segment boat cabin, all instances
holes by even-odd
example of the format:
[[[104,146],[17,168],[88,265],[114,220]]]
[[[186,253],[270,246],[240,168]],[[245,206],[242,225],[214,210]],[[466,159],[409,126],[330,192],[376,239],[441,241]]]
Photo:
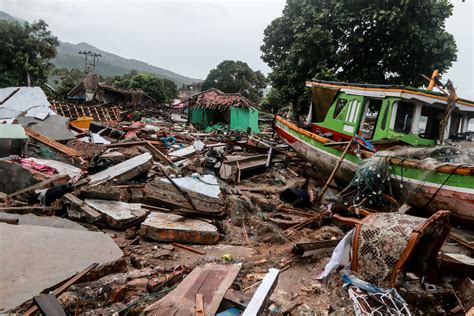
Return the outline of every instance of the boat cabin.
[[[356,84],[322,81],[312,81],[305,84],[312,89],[312,101],[311,112],[312,122],[310,128],[315,133],[322,134],[336,141],[349,140],[356,134],[374,143],[386,141],[395,141],[416,146],[428,146],[435,145],[440,133],[440,122],[445,113],[448,102],[446,96],[437,92],[401,86]],[[444,139],[461,140],[472,140],[474,133],[474,102],[462,99],[457,99],[445,131]]]

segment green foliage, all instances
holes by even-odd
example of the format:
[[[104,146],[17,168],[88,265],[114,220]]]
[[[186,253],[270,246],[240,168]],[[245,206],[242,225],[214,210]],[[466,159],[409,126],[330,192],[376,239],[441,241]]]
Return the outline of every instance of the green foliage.
[[[62,69],[55,68],[51,74],[53,78],[53,84],[56,88],[55,87],[56,93],[56,98],[61,100],[65,100],[67,95],[71,89],[75,87],[79,83],[81,82],[84,77],[84,73],[77,69],[70,69],[60,68]]]
[[[159,104],[172,102],[178,95],[177,87],[175,83],[168,79],[160,78],[151,74],[137,74],[137,71],[132,70],[130,73],[123,76],[122,77],[118,76],[114,77],[112,81],[113,85],[120,88],[139,90],[142,90],[149,95],[155,99]]]
[[[49,60],[53,58],[56,54],[56,48],[58,41],[47,28],[48,25],[42,20],[30,24],[26,22],[24,24],[14,21],[8,21],[0,20],[0,87],[17,86],[23,86],[27,85],[27,74],[30,75],[32,85],[40,85],[46,82],[48,73],[52,66]]]
[[[418,87],[425,83],[420,74],[430,75],[434,69],[439,69],[441,73],[448,69],[456,59],[456,46],[453,36],[445,31],[445,21],[452,13],[452,4],[447,0],[422,1],[418,0],[350,1],[304,0],[288,0],[282,16],[276,19],[265,29],[262,59],[273,69],[269,77],[273,86],[287,100],[296,105],[306,103],[305,90],[305,81],[313,79],[336,80],[349,82],[399,84]]]
[[[270,91],[267,94],[262,101],[262,109],[266,111],[268,111],[273,114],[276,114],[278,111],[278,109],[285,107],[289,105],[287,100],[286,100],[284,95],[281,92],[281,91],[272,87]]]
[[[203,84],[202,90],[206,90],[212,88],[216,88],[226,93],[240,93],[254,102],[259,102],[262,97],[264,88],[266,87],[267,83],[265,76],[259,71],[253,71],[246,63],[239,61],[234,61],[226,60],[219,64],[215,69],[211,70]]]

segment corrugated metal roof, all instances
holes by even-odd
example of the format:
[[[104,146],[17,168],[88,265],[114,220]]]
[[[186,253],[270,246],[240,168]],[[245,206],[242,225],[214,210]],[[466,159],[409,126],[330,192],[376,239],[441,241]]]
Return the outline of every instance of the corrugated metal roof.
[[[0,89],[0,98],[1,102],[0,107],[0,120],[11,120],[22,114],[27,117],[33,117],[37,116],[44,117],[45,114],[52,115],[56,115],[56,113],[50,109],[50,104],[46,96],[40,87],[9,87]]]

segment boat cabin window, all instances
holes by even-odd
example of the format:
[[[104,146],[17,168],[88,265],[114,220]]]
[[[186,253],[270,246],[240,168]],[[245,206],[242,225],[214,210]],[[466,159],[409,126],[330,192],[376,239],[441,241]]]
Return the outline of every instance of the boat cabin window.
[[[346,113],[345,121],[349,123],[355,123],[357,119],[357,115],[359,108],[360,102],[357,100],[352,100],[352,102],[350,102],[349,107]]]
[[[418,135],[423,138],[432,139],[437,139],[439,136],[439,125],[444,113],[444,111],[440,109],[428,106],[423,106],[420,117],[418,129]]]
[[[366,107],[366,111],[364,115],[364,119],[360,129],[362,137],[369,140],[373,138],[375,131],[376,126],[378,121],[383,101],[380,99],[369,99]]]
[[[406,102],[401,101],[399,102],[398,103],[397,110],[395,120],[394,129],[395,131],[407,134],[410,133],[413,121],[414,111],[415,107],[414,104]]]
[[[452,113],[450,121],[450,123],[449,138],[456,137],[458,133],[461,133],[462,131],[461,126],[462,128],[462,115],[459,113]]]
[[[333,115],[333,118],[337,118],[339,114],[340,114],[347,104],[348,102],[348,100],[344,99],[338,99],[337,101]]]
[[[468,122],[467,131],[470,132],[474,132],[474,118],[471,118]]]

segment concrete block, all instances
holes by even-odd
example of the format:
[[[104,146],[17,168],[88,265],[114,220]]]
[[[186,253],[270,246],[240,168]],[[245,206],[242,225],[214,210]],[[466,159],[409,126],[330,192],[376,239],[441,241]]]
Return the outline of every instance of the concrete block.
[[[146,220],[142,223],[141,227],[145,237],[162,242],[179,242],[195,244],[216,244],[219,239],[219,234],[217,228],[213,225],[203,221],[194,219],[186,218],[182,216],[173,214],[158,212],[154,212],[149,214]]]

